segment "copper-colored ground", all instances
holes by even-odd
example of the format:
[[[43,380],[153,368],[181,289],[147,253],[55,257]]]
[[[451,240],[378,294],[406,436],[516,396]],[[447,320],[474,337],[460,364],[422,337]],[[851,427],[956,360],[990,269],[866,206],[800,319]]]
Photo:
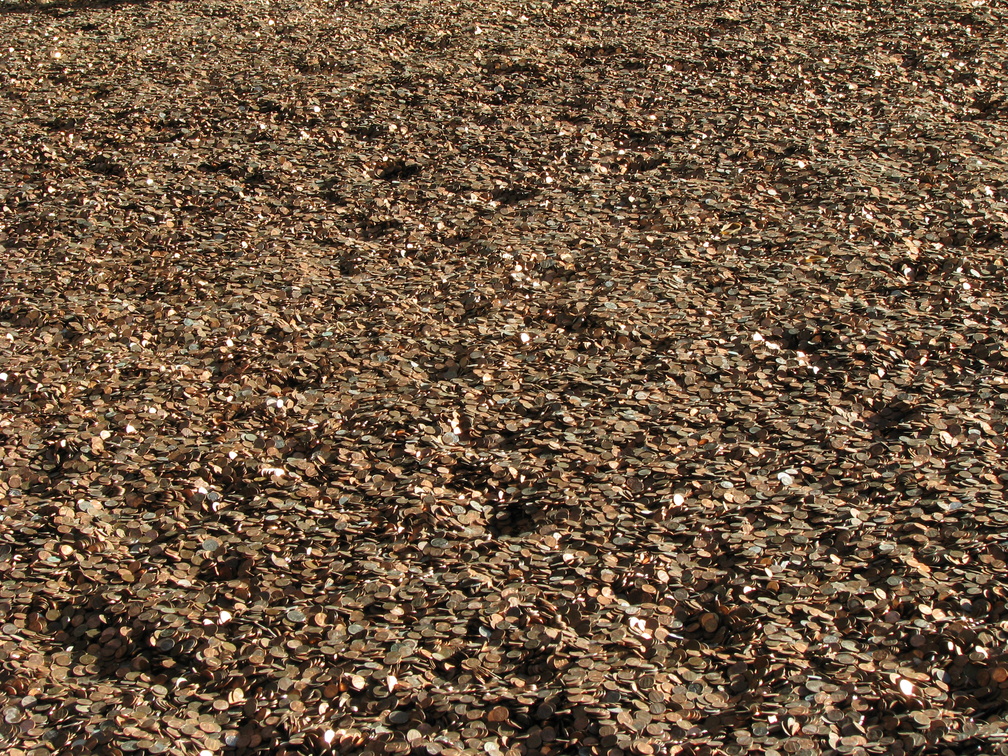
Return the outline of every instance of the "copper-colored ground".
[[[259,2],[37,3],[0,1],[0,741],[6,754],[396,753],[405,754],[988,754],[1006,752],[1006,485],[1008,12],[1002,2],[640,3]]]

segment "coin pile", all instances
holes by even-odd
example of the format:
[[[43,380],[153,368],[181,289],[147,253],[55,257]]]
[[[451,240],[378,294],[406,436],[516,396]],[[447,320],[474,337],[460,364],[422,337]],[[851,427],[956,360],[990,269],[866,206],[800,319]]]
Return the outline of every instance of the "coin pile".
[[[1006,608],[1008,349],[1008,12],[1001,3],[741,3],[596,0],[461,3],[378,0],[87,2],[0,0],[0,246],[0,743],[10,756],[60,754],[738,755],[1008,753],[1008,612]]]

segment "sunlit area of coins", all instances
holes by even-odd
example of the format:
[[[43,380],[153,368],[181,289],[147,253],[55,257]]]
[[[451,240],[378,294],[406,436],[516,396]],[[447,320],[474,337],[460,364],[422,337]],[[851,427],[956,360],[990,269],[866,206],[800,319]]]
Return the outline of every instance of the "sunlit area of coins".
[[[1008,754],[1008,656],[1005,605],[1008,361],[1005,7],[997,2],[791,3],[481,2],[81,2],[0,0],[0,712],[0,741],[6,754],[204,754],[810,755]]]

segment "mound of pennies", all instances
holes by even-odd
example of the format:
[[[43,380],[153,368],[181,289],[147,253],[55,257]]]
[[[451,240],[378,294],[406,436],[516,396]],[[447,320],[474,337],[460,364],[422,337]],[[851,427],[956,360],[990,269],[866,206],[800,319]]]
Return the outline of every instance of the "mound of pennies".
[[[284,754],[781,756],[1008,753],[1006,422],[1008,391],[1006,8],[996,3],[735,3],[339,1],[100,3],[0,2],[0,119],[0,741],[6,754]]]

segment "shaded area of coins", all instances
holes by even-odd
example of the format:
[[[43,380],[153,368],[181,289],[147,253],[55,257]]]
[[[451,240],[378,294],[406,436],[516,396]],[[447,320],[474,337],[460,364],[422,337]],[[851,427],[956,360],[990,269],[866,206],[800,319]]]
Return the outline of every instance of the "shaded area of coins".
[[[176,2],[12,2],[0,1],[0,245],[0,740],[9,754],[823,754],[1007,753],[1006,433],[1007,21],[1003,3],[664,3]]]

